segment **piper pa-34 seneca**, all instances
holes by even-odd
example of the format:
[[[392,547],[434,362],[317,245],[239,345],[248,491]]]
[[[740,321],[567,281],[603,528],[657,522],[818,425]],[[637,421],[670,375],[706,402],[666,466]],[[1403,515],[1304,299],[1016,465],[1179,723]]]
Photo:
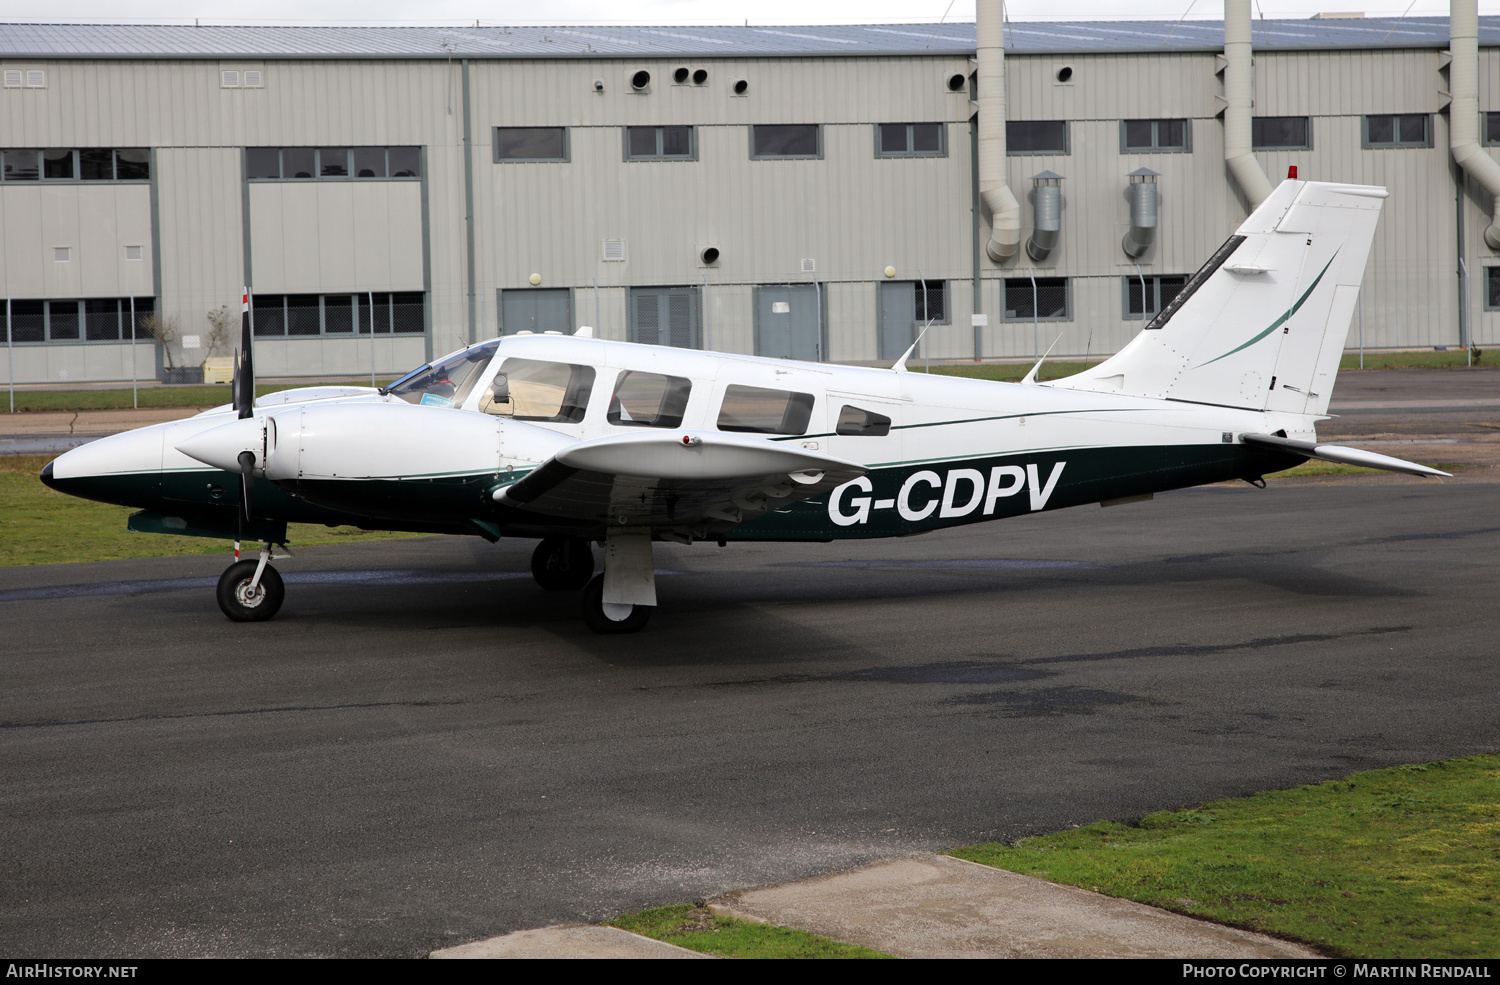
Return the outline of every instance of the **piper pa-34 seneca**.
[[[575,335],[519,335],[475,345],[421,368],[383,389],[309,388],[254,400],[247,314],[233,404],[192,418],[108,437],[67,452],[45,468],[42,481],[65,493],[140,508],[128,521],[132,530],[264,541],[258,557],[236,562],[221,577],[217,599],[229,619],[268,620],[283,603],[283,582],[269,562],[290,521],[353,525],[374,529],[539,538],[531,569],[543,589],[584,589],[584,620],[598,633],[634,632],[644,625],[657,601],[652,542],[811,541],[898,536],[1063,507],[1144,499],[1159,491],[1240,478],[1263,486],[1262,476],[1314,458],[1429,476],[1447,473],[1366,451],[1317,443],[1315,425],[1326,413],[1385,189],[1287,179],[1234,233],[1148,326],[1113,357],[1074,376],[1038,385],[1035,370],[1020,384],[909,374],[902,359],[891,369],[847,367],[603,341],[584,328]],[[603,546],[603,573],[594,576],[594,543]]]

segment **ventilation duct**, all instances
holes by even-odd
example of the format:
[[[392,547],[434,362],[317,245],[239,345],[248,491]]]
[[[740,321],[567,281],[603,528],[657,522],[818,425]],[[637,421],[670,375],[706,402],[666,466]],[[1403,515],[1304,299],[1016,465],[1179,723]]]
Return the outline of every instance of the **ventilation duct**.
[[[1125,254],[1133,259],[1142,256],[1155,241],[1158,216],[1157,172],[1143,166],[1128,175],[1130,182],[1128,189],[1130,208],[1130,227],[1122,242],[1122,248]]]
[[[1237,184],[1250,203],[1251,211],[1258,207],[1272,192],[1271,184],[1252,153],[1253,63],[1251,24],[1251,0],[1225,0],[1224,84],[1226,105],[1224,126],[1226,162]]]
[[[1026,252],[1033,261],[1038,262],[1045,260],[1056,246],[1060,235],[1062,206],[1060,184],[1064,177],[1048,169],[1033,176],[1033,195],[1034,229],[1026,244]]]
[[[1483,235],[1486,243],[1492,250],[1500,250],[1500,165],[1483,150],[1479,143],[1478,62],[1478,25],[1477,0],[1452,0],[1450,8],[1450,86],[1451,90],[1450,143],[1453,159],[1467,175],[1472,177],[1492,196],[1492,218]]]
[[[1003,17],[1003,0],[978,0],[976,11],[979,187],[981,199],[991,214],[991,234],[985,251],[994,262],[1001,263],[1015,256],[1020,242],[1021,212],[1019,203],[1006,182],[1006,112]]]

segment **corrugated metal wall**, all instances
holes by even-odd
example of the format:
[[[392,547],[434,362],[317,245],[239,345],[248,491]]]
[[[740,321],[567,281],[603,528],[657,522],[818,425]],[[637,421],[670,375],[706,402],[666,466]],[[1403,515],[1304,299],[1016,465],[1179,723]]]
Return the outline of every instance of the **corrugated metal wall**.
[[[934,358],[973,355],[970,102],[944,85],[969,60],[946,56],[878,58],[491,60],[470,62],[476,278],[468,284],[461,61],[52,61],[46,89],[0,91],[0,147],[154,147],[158,257],[148,243],[146,267],[157,262],[164,310],[195,330],[209,309],[235,300],[246,275],[241,211],[248,197],[257,289],[317,293],[365,289],[422,289],[422,250],[430,256],[431,348],[440,353],[465,342],[472,294],[481,338],[497,330],[496,290],[525,288],[534,272],[544,288],[573,288],[576,317],[609,338],[625,338],[627,286],[698,286],[712,346],[753,352],[753,284],[820,282],[827,292],[829,357],[845,361],[876,358],[876,288],[890,265],[898,278],[948,281],[948,322],[932,327],[926,348]],[[1126,173],[1144,165],[1161,173],[1159,241],[1139,262],[1143,274],[1190,274],[1246,214],[1222,160],[1221,85],[1211,51],[1102,55],[1013,55],[1007,59],[1011,119],[1069,121],[1070,154],[1010,157],[1006,169],[1029,233],[1031,175],[1048,168],[1065,176],[1062,243],[1035,273],[1070,278],[1072,318],[1038,326],[1043,348],[1059,337],[1058,354],[1113,352],[1140,327],[1122,311],[1122,279],[1137,272],[1118,244],[1127,227]],[[1295,163],[1306,178],[1386,184],[1390,190],[1363,292],[1365,341],[1371,347],[1458,343],[1457,208],[1440,92],[1447,85],[1434,50],[1259,52],[1255,65],[1257,114],[1312,116],[1312,150],[1257,154],[1273,181]],[[104,261],[151,222],[147,186],[0,187],[0,248],[7,289],[17,296],[118,296]],[[247,195],[241,172],[245,146],[419,145],[427,153],[424,183],[254,184]],[[1469,188],[1462,205],[1475,339],[1486,345],[1500,337],[1500,312],[1484,312],[1486,268],[1498,262],[1480,239],[1491,206],[1485,194]],[[1002,278],[1028,276],[1025,253],[1004,268],[982,260],[985,356],[1031,354],[1032,324],[1002,321]],[[491,139],[496,126],[569,126],[572,159],[566,164],[494,163]],[[824,154],[819,161],[752,161],[749,124],[820,123]],[[622,126],[696,126],[695,162],[626,162]],[[877,123],[946,122],[947,157],[881,160],[874,152]],[[1432,148],[1363,150],[1361,116],[1397,112],[1433,113]],[[1191,153],[1122,154],[1119,120],[1129,118],[1191,119]],[[350,364],[334,341],[277,350],[287,372],[328,373]],[[76,230],[82,263],[60,280],[39,259],[57,224]],[[1482,51],[1481,105],[1500,109],[1500,51]],[[261,68],[263,89],[221,89],[219,71]],[[680,65],[709,72],[706,86],[674,85],[670,73]],[[625,240],[625,262],[602,260],[604,239]],[[654,77],[646,94],[632,93],[628,77],[643,68]],[[709,243],[722,250],[717,265],[701,266],[696,252]]]

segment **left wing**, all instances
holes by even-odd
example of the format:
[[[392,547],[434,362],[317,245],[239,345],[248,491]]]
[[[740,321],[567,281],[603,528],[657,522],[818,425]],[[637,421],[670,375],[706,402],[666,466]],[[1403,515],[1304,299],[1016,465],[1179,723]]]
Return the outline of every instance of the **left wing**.
[[[675,540],[707,539],[759,516],[809,498],[865,474],[865,466],[752,435],[680,430],[674,431],[613,435],[586,441],[560,449],[537,469],[492,493],[496,503],[523,511],[613,527],[648,527],[661,538]]]

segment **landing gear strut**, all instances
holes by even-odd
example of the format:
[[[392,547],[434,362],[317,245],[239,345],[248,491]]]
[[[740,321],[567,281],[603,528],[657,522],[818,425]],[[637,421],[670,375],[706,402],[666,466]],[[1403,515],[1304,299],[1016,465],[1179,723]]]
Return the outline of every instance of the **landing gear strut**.
[[[604,603],[603,598],[605,576],[601,574],[592,579],[584,590],[583,603],[583,612],[585,623],[594,633],[607,635],[636,633],[645,627],[655,607],[639,604]]]
[[[594,570],[594,559],[592,549],[587,541],[580,538],[547,537],[543,539],[534,551],[531,562],[531,570],[538,585],[547,591],[571,591],[580,589],[587,585]]]
[[[234,622],[266,621],[274,617],[283,603],[285,592],[283,580],[275,568],[268,563],[273,557],[289,557],[290,553],[279,555],[273,554],[270,544],[265,544],[256,559],[244,559],[233,564],[222,574],[217,587],[217,601],[224,614]]]

